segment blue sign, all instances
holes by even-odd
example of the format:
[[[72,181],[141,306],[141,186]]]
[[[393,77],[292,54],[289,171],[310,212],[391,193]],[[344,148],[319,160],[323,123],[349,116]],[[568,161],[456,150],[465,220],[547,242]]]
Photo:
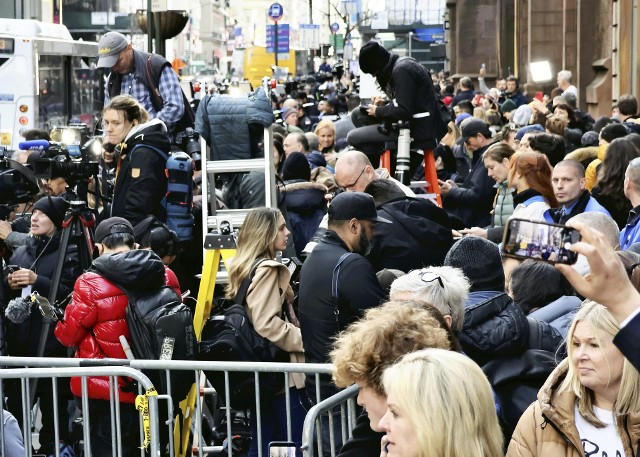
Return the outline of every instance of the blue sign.
[[[336,33],[339,29],[339,24],[334,22],[334,23],[331,24],[330,27],[332,33]]]
[[[288,54],[290,41],[289,40],[289,24],[278,24],[278,39],[277,37],[278,45],[278,54]],[[267,53],[275,53],[275,25],[267,25],[266,35],[267,49]]]
[[[281,4],[277,3],[273,3],[269,8],[268,12],[269,18],[275,22],[279,21],[282,18],[283,14],[283,8]]]

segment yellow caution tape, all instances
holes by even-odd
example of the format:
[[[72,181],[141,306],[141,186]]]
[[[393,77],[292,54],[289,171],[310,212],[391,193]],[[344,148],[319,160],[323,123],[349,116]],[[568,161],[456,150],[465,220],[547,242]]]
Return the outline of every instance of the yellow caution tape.
[[[151,440],[150,433],[150,421],[148,401],[148,396],[158,396],[157,391],[152,387],[146,391],[144,395],[137,395],[135,402],[135,406],[142,416],[144,433],[144,442],[142,448],[147,449],[149,446]]]

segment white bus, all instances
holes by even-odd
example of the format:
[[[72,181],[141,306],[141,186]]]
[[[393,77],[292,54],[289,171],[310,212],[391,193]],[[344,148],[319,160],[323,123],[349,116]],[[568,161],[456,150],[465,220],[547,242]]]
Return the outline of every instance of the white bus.
[[[102,72],[95,69],[95,60],[98,54],[98,43],[92,42],[74,41],[65,25],[45,23],[32,20],[0,19],[0,145],[10,150],[17,150],[19,142],[24,140],[20,132],[36,128],[50,131],[53,127],[66,125],[71,121],[85,123],[92,128],[97,115],[102,108],[104,95],[104,83],[101,76]]]

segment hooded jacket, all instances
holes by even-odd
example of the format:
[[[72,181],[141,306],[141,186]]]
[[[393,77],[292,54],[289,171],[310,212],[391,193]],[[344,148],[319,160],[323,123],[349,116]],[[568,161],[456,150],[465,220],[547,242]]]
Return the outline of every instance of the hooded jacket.
[[[32,291],[37,292],[44,297],[49,297],[51,282],[60,254],[60,241],[62,232],[58,231],[53,237],[27,237],[25,244],[16,249],[8,263],[16,266],[34,271],[38,277],[32,287]],[[37,351],[40,339],[43,322],[43,317],[37,309],[33,309],[28,319],[18,324],[7,322],[7,332],[8,354],[14,356],[37,356]],[[61,300],[71,293],[75,281],[81,272],[76,245],[69,245],[65,257],[56,299]],[[53,335],[53,326],[50,326],[44,353],[44,357],[64,357],[66,352]],[[18,297],[22,291],[9,290],[7,295],[11,298]]]
[[[283,201],[289,218],[290,226],[297,255],[300,256],[305,246],[311,239],[318,228],[323,217],[327,210],[327,203],[325,197],[328,191],[326,187],[319,183],[315,183],[302,180],[291,180],[286,182],[280,188]]]
[[[575,394],[569,391],[558,391],[559,387],[566,376],[569,362],[566,358],[553,372],[540,390],[537,401],[530,405],[521,418],[510,442],[507,453],[507,457],[584,457],[585,455],[579,433],[575,424],[574,407],[576,399]],[[640,412],[623,416],[616,415],[616,427],[623,444],[626,457],[635,457],[640,439]]]
[[[65,347],[78,347],[74,357],[95,359],[112,358],[125,359],[126,357],[118,337],[123,334],[130,343],[130,334],[126,320],[127,297],[121,287],[134,292],[143,292],[158,289],[166,283],[180,293],[177,281],[170,283],[168,277],[175,278],[168,273],[159,257],[150,250],[132,250],[127,252],[103,255],[94,260],[90,270],[80,276],[76,282],[73,293],[72,300],[66,308],[64,318],[55,328],[55,335]],[[88,377],[89,398],[105,400],[109,400],[109,379],[105,377]],[[81,377],[72,377],[71,382],[71,389],[74,395],[81,396]],[[128,403],[134,403],[136,393],[120,391],[120,401]],[[127,383],[121,377],[118,382],[121,388]]]
[[[121,153],[118,163],[111,215],[125,218],[134,226],[150,215],[157,217],[161,222],[166,222],[166,212],[162,202],[167,191],[166,158],[150,147],[158,149],[168,155],[171,149],[170,142],[164,123],[158,119],[154,119],[149,122],[135,126],[129,133],[121,145]]]
[[[371,250],[367,257],[373,267],[374,271],[379,271],[385,268],[390,269],[396,269],[406,272],[426,266],[441,266],[448,251],[453,243],[450,221],[447,212],[426,200],[408,197],[400,197],[381,204],[378,208],[378,215],[393,222],[393,224],[377,224]]]

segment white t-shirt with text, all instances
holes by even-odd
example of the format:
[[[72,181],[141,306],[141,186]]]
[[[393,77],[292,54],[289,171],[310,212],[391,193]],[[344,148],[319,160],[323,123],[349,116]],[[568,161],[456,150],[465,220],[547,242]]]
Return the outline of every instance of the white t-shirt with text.
[[[593,406],[594,413],[598,419],[606,425],[604,428],[598,428],[586,421],[580,413],[576,403],[574,410],[575,423],[580,436],[586,457],[625,457],[622,441],[617,432],[614,416],[612,412]]]

